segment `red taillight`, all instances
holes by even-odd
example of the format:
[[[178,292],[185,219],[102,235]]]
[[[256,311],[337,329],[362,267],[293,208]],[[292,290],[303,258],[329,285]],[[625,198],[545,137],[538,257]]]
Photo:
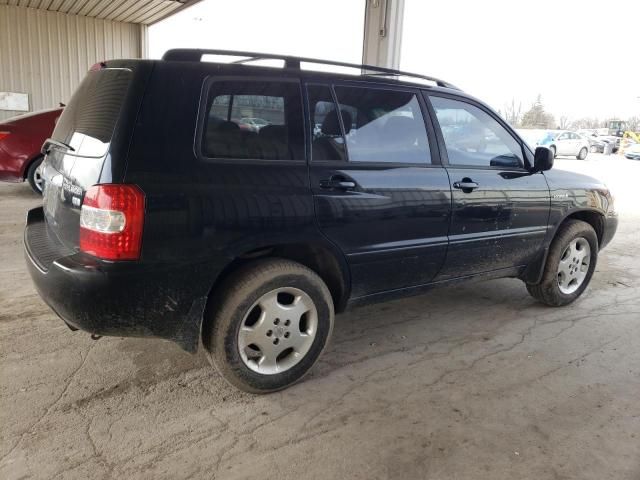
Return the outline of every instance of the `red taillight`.
[[[10,134],[10,132],[6,131],[0,131],[0,141],[9,136]]]
[[[80,247],[81,251],[105,260],[136,260],[140,258],[142,236],[144,220],[145,200],[144,194],[136,185],[107,184],[91,186],[86,193],[81,210],[80,221]]]

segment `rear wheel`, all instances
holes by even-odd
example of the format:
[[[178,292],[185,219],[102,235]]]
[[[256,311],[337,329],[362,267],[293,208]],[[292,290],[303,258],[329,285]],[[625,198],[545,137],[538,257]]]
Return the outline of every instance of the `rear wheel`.
[[[332,331],[334,319],[333,301],[326,285],[316,273],[301,264],[283,259],[264,259],[245,266],[232,274],[210,301],[210,316],[207,329],[203,332],[203,341],[210,361],[227,381],[236,387],[252,393],[266,393],[286,388],[302,378],[316,362],[327,343]]]
[[[587,157],[588,151],[586,147],[583,147],[579,152],[576,158],[580,160],[584,160]]]
[[[571,303],[581,295],[588,285],[596,266],[598,251],[598,239],[593,227],[587,223],[579,220],[570,220],[561,226],[550,247],[541,282],[537,284],[527,284],[527,289],[532,296],[541,302],[551,306],[562,306]]]
[[[38,194],[42,195],[44,186],[44,180],[42,174],[42,167],[43,157],[38,157],[31,163],[27,171],[27,179],[32,189]]]

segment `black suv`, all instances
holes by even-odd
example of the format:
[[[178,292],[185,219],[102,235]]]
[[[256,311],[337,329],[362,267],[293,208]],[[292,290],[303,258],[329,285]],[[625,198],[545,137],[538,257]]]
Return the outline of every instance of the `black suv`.
[[[281,390],[301,378],[320,356],[331,334],[335,313],[357,304],[412,294],[462,279],[512,277],[524,280],[530,293],[544,304],[559,306],[573,302],[585,289],[595,269],[598,252],[611,240],[618,225],[611,195],[602,183],[586,176],[550,170],[554,158],[543,146],[534,151],[489,107],[441,80],[376,67],[252,53],[186,49],[169,51],[162,60],[117,60],[95,65],[83,80],[44,146],[44,207],[29,211],[25,235],[26,262],[40,295],[70,327],[101,335],[157,337],[171,340],[193,353],[202,341],[211,361],[231,384],[250,392]],[[355,75],[318,72],[300,68],[304,63],[353,67]],[[234,63],[207,63],[204,56],[214,53],[243,57]],[[254,65],[263,58],[284,63],[281,68]]]

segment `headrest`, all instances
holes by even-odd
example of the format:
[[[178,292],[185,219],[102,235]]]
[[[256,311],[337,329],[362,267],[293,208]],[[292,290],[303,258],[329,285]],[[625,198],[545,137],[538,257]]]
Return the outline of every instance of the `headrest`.
[[[335,136],[340,136],[341,134],[340,127],[336,110],[333,110],[327,114],[323,122],[321,127],[321,131],[324,135]],[[350,133],[352,122],[352,117],[349,112],[344,110],[340,110],[341,115],[346,134]]]
[[[285,139],[287,135],[287,131],[286,126],[282,125],[266,125],[259,130],[259,137],[274,140],[281,140]]]

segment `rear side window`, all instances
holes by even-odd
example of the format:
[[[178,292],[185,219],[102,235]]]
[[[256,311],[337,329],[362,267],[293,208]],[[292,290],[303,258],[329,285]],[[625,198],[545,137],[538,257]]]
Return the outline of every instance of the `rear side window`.
[[[430,100],[432,104],[444,138],[449,164],[456,165],[487,167],[523,167],[522,147],[500,123],[483,110],[468,103],[447,98],[430,96]]]
[[[89,72],[76,90],[57,122],[52,138],[71,146],[72,150],[66,151],[67,155],[90,157],[102,157],[107,153],[127,90],[133,73],[127,69],[117,69],[113,68]]]
[[[345,133],[349,162],[383,162],[425,164],[431,163],[430,149],[425,124],[417,97],[414,93],[391,90],[356,87],[346,87],[336,86],[335,91]]]
[[[210,86],[201,146],[203,155],[210,158],[229,159],[287,160],[304,159],[303,118],[299,84],[294,82],[259,82],[215,81]]]

